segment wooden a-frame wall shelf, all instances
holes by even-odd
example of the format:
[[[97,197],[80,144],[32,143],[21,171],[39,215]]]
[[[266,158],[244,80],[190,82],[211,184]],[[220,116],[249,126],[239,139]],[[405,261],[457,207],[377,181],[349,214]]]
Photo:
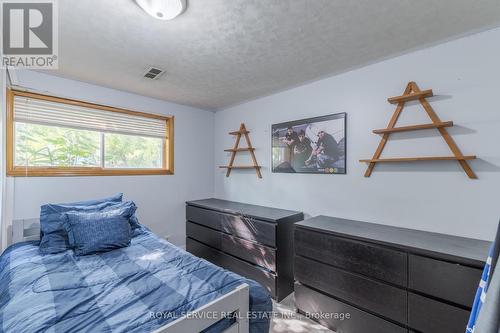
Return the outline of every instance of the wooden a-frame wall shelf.
[[[230,135],[235,135],[236,139],[234,147],[229,149],[225,149],[226,152],[231,152],[231,157],[228,166],[222,166],[218,167],[227,169],[226,177],[229,177],[232,170],[235,169],[255,169],[258,177],[262,178],[260,167],[261,168],[258,164],[254,153],[255,149],[250,142],[249,133],[245,126],[242,122],[238,131],[229,132]],[[233,165],[237,152],[242,152],[244,151],[248,151],[252,159],[253,165],[243,165],[237,166]],[[247,143],[247,147],[243,148],[238,147],[242,136],[244,136]]]
[[[466,161],[471,160],[476,158],[476,156],[464,156],[452,138],[446,130],[446,127],[454,126],[452,121],[442,122],[427,101],[426,98],[433,96],[432,89],[421,91],[415,82],[409,82],[403,94],[404,95],[388,98],[388,102],[392,104],[397,104],[397,107],[387,127],[388,128],[372,130],[376,134],[382,134],[382,138],[372,158],[360,160],[360,162],[368,163],[368,167],[365,173],[365,177],[370,177],[376,163],[414,162],[421,161],[444,161],[457,160],[469,178],[473,179],[477,178],[475,174]],[[383,150],[388,140],[390,133],[411,131],[427,129],[434,129],[438,130],[453,154],[453,156],[438,156],[416,157],[386,158],[380,158]],[[433,123],[398,127],[395,127],[397,121],[404,108],[405,103],[414,100],[418,100]]]

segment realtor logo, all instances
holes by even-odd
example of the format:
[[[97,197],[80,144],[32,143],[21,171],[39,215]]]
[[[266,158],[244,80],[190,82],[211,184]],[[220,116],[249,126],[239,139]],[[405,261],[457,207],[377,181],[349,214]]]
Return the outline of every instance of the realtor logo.
[[[52,0],[39,1],[41,0],[21,1],[1,0],[2,34],[2,68],[10,67],[19,68],[48,69],[57,69],[57,11],[56,2]]]

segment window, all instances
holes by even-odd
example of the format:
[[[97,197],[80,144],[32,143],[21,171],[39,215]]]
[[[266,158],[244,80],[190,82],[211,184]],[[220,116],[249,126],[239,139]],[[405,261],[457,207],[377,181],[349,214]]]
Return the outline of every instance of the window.
[[[168,117],[120,109],[78,101],[14,90],[9,90],[7,104],[7,176],[54,176],[131,175],[173,174],[173,117]]]

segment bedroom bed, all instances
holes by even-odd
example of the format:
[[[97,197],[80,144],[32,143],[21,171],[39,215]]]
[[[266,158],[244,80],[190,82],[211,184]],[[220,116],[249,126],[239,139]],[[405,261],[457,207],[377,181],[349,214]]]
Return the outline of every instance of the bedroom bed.
[[[22,240],[37,238],[36,226],[31,219],[29,227],[25,227],[25,221],[15,221],[13,228],[13,242],[19,242],[10,246],[0,257],[0,332],[139,332],[186,333],[203,331],[211,333],[220,332],[261,333],[268,332],[272,305],[270,297],[263,287],[256,283],[192,255],[160,238],[144,227],[142,233],[133,237],[130,246],[92,255],[78,256],[71,250],[55,254],[40,254],[37,240],[26,241]]]

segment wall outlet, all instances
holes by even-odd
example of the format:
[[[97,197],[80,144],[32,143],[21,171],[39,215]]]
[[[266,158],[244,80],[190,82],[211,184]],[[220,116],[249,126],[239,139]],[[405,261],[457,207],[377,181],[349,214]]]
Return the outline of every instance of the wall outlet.
[[[168,241],[170,240],[171,236],[172,235],[167,234],[165,235],[163,235],[163,239],[164,239]]]

